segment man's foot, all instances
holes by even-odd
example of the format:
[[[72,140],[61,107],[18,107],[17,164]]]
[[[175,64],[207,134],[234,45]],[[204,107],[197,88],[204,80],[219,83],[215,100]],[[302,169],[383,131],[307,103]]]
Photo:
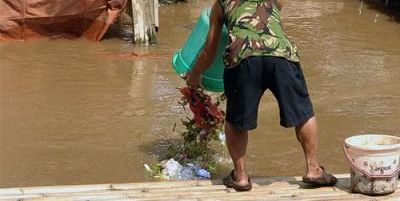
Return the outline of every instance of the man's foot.
[[[247,182],[243,181],[238,181],[240,182],[235,181],[235,174],[234,176],[235,171],[233,169],[230,174],[226,177],[223,180],[223,184],[228,188],[232,188],[236,190],[237,191],[250,191],[252,188],[252,184],[249,176]]]
[[[334,186],[337,182],[337,178],[331,174],[325,171],[324,167],[320,166],[321,172],[319,176],[307,176],[303,177],[302,181],[305,183],[315,187],[330,186]]]

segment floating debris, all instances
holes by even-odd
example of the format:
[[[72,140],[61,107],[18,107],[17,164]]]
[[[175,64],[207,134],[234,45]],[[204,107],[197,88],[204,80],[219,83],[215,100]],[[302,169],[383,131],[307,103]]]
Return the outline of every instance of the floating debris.
[[[183,169],[182,165],[178,162],[173,159],[169,159],[163,168],[162,173],[166,176],[171,179],[178,179],[180,175],[180,174]]]
[[[210,173],[206,170],[204,169],[200,169],[196,172],[196,176],[200,177],[201,178],[210,179],[211,177]]]
[[[149,175],[156,178],[179,180],[206,179],[210,179],[212,174],[216,172],[216,165],[222,161],[221,157],[210,148],[211,141],[218,141],[223,145],[225,141],[225,136],[222,130],[225,115],[224,111],[218,108],[220,101],[219,99],[215,104],[209,96],[201,90],[197,90],[186,87],[179,89],[183,96],[180,103],[184,109],[188,106],[193,114],[192,118],[188,117],[182,120],[182,125],[186,128],[182,133],[182,140],[169,146],[165,156],[161,162],[156,164],[151,167],[145,164],[145,168]]]
[[[207,170],[198,165],[197,165],[190,163],[185,164],[187,165],[182,165],[177,161],[172,158],[166,161],[161,162],[160,165],[161,169],[157,171],[161,172],[157,174],[159,175],[154,175],[154,177],[166,179],[181,180],[191,180],[196,179],[200,180],[205,179],[210,179],[211,177],[211,173]],[[155,172],[149,165],[145,164],[144,165],[144,166],[146,170],[149,174],[154,174]]]

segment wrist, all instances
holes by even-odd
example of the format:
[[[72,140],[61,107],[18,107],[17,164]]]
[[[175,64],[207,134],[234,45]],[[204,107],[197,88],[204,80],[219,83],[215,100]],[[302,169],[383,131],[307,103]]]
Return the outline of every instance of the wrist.
[[[201,70],[199,70],[195,68],[194,67],[191,71],[191,74],[194,76],[200,76],[202,74]]]

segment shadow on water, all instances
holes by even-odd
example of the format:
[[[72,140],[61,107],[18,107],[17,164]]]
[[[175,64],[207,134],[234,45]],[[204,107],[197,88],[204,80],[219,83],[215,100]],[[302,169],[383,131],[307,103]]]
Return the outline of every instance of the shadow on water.
[[[168,158],[169,148],[172,146],[177,146],[182,142],[180,139],[174,138],[167,138],[165,139],[160,139],[147,143],[143,143],[140,145],[139,146],[139,150],[143,152],[148,153],[156,157],[158,161],[167,159]]]
[[[387,15],[391,18],[390,20],[400,23],[400,0],[361,0],[359,1],[363,4],[365,3],[368,7],[369,8],[377,10]]]

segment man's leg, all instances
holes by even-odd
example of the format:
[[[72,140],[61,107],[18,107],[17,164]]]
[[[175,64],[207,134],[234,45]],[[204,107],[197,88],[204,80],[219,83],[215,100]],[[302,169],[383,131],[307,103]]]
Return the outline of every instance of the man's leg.
[[[281,124],[284,127],[290,127],[295,126],[296,135],[298,140],[301,144],[304,152],[307,166],[306,174],[303,178],[303,182],[316,186],[331,186],[335,184],[337,180],[332,174],[328,173],[320,166],[317,157],[318,142],[319,143],[316,119],[314,113],[312,103],[309,95],[304,77],[299,63],[291,62],[281,58],[276,57],[272,59],[275,64],[274,72],[274,81],[270,87],[278,102],[280,110]]]
[[[298,140],[301,144],[305,155],[307,168],[306,173],[306,177],[314,177],[314,178],[319,176],[322,174],[322,170],[320,167],[317,157],[317,152],[319,140],[318,135],[316,118],[314,116],[302,124],[298,125],[295,129],[296,131],[296,135]]]
[[[240,185],[244,185],[248,184],[248,176],[245,169],[246,163],[246,152],[248,141],[248,131],[242,131],[235,128],[228,122],[226,122],[225,125],[226,143],[231,157],[234,165],[234,180]]]

